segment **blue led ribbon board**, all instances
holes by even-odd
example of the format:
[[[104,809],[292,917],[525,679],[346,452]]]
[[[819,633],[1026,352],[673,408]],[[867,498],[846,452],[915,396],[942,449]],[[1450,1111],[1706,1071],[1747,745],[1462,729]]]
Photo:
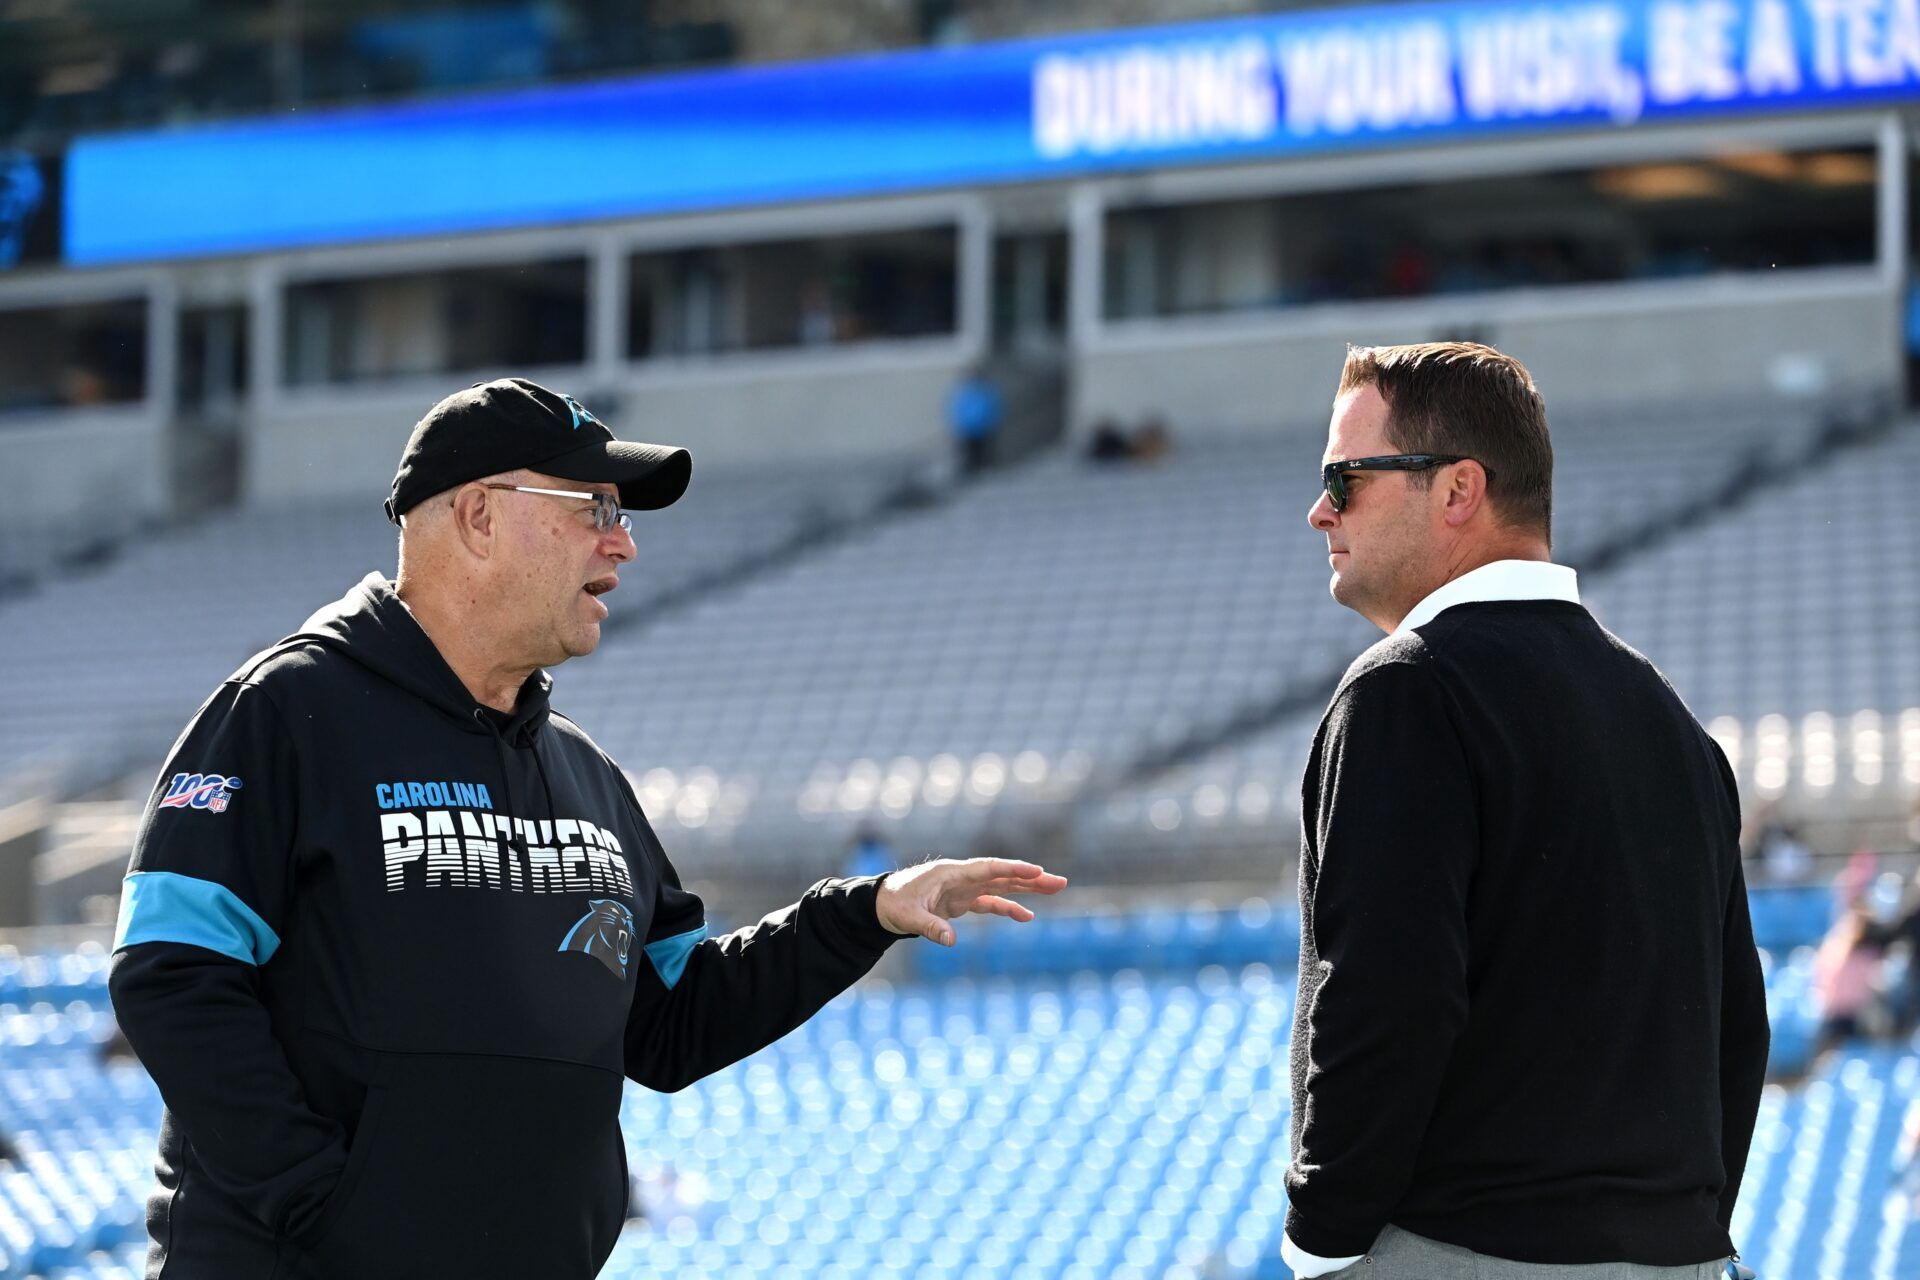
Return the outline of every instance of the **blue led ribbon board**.
[[[1647,122],[1826,109],[1910,100],[1920,94],[1920,0],[1562,0],[1558,3],[1458,3],[1346,9],[794,64],[661,76],[80,140],[67,156],[63,252],[76,265],[160,259],[832,198],[1558,130],[1628,127]]]

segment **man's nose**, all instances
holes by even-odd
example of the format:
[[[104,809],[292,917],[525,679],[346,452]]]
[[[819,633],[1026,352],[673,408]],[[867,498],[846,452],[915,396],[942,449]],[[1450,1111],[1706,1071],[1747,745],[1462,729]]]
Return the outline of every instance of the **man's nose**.
[[[603,541],[603,552],[610,559],[617,563],[624,563],[637,557],[637,547],[630,529],[617,527]]]
[[[1311,527],[1324,532],[1338,524],[1339,514],[1333,509],[1330,497],[1323,491],[1310,508],[1307,518]]]

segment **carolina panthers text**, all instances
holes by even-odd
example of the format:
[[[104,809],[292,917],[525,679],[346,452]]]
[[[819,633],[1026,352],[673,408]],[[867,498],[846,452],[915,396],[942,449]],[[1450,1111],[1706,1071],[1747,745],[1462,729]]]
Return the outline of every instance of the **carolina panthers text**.
[[[593,893],[632,896],[631,877],[617,837],[587,821],[574,819],[526,820],[486,811],[432,809],[421,812],[380,813],[387,890],[395,892],[410,888],[483,888],[536,893]]]

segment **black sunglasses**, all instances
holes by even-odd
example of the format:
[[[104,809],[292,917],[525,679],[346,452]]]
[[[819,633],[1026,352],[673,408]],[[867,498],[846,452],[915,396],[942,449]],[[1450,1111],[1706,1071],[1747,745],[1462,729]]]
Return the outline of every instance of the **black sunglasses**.
[[[1356,471],[1422,471],[1434,467],[1472,459],[1458,455],[1400,454],[1347,459],[1325,464],[1321,470],[1323,487],[1335,512],[1343,512],[1350,498],[1344,477],[1346,473]],[[1488,481],[1494,479],[1494,471],[1486,470]]]

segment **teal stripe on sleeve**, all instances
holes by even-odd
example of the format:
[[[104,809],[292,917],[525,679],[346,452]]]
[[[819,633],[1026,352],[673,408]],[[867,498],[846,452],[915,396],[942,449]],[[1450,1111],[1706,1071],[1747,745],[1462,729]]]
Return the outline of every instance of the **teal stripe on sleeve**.
[[[261,917],[223,884],[169,872],[134,872],[125,878],[114,944],[114,950],[146,942],[170,942],[198,946],[248,964],[265,965],[280,945],[280,939]]]
[[[670,990],[677,984],[695,947],[709,935],[708,926],[704,923],[695,929],[647,944],[644,949],[665,986]]]

